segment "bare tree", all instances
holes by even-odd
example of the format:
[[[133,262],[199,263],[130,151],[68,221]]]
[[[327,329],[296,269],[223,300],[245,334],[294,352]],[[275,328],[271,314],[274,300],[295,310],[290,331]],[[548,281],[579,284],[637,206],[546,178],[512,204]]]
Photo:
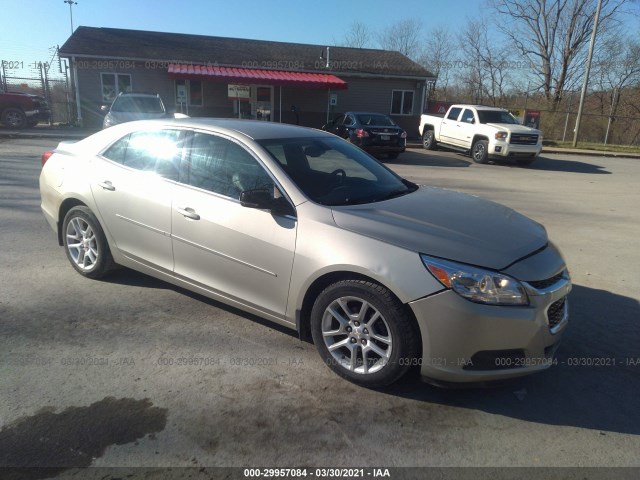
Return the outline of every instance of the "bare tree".
[[[501,104],[504,98],[509,79],[508,70],[515,66],[515,62],[511,62],[511,49],[489,38],[487,23],[483,18],[478,20],[469,20],[460,38],[460,48],[464,55],[464,59],[456,63],[464,67],[465,73],[462,80],[467,86],[473,102],[482,103],[486,101],[496,106]]]
[[[449,83],[451,80],[451,74],[454,63],[454,54],[451,47],[452,39],[447,30],[442,27],[438,27],[428,32],[424,50],[417,61],[437,77],[432,95],[436,95],[443,100],[447,102],[449,91]]]
[[[422,24],[419,20],[411,19],[405,19],[394,24],[386,28],[378,35],[377,40],[381,48],[388,50],[398,51],[408,57],[415,60],[419,58],[422,50],[422,43],[421,39],[422,31]]]
[[[557,108],[568,85],[572,85],[583,72],[577,66],[589,42],[595,16],[596,4],[591,0],[492,0],[494,9],[501,14],[511,17],[509,22],[500,22],[502,30],[529,61],[547,100],[553,109]],[[614,22],[621,12],[621,8],[629,0],[604,0],[600,17],[601,29]]]
[[[371,47],[373,42],[373,36],[368,26],[362,22],[354,21],[351,24],[349,29],[345,35],[344,40],[338,43],[342,46],[356,48],[364,48]]]

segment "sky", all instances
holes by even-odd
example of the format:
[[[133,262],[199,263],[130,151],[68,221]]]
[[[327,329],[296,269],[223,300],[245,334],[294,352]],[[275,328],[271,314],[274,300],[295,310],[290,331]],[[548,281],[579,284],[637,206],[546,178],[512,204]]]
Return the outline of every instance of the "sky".
[[[380,31],[398,21],[413,18],[421,20],[425,34],[435,26],[448,26],[453,28],[482,13],[485,0],[369,0],[365,2],[342,0],[244,0],[237,2],[214,0],[79,0],[72,6],[74,28],[81,26],[122,28],[290,42],[333,45],[344,38],[345,33],[354,21],[363,22],[374,31]],[[0,60],[29,63],[51,59],[53,46],[63,44],[70,35],[70,22],[69,5],[62,0],[0,0],[0,16],[2,23],[0,34]]]

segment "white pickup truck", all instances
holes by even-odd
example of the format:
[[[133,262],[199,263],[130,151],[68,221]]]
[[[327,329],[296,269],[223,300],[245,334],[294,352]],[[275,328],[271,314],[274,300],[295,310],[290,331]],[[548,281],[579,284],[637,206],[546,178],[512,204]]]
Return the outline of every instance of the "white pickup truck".
[[[444,117],[422,114],[419,130],[425,149],[433,150],[440,146],[460,151],[469,152],[476,163],[485,163],[492,157],[514,157],[519,164],[528,165],[535,161],[542,149],[543,136],[541,131],[521,125],[508,111],[499,108],[474,105],[451,105]]]

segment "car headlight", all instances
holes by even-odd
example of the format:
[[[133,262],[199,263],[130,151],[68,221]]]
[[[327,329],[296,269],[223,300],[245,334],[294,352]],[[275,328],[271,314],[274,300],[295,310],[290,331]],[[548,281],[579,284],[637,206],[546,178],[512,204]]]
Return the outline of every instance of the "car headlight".
[[[495,133],[495,139],[498,140],[506,140],[508,136],[508,132],[501,132],[503,131]]]
[[[521,283],[512,277],[493,271],[427,256],[421,255],[422,261],[432,275],[447,288],[451,289],[466,299],[476,303],[496,305],[528,305],[529,300],[525,290]]]

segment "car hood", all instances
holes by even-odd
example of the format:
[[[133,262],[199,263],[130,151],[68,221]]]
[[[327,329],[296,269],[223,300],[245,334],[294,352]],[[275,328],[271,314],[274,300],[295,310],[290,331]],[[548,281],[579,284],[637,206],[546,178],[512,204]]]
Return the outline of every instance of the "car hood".
[[[534,134],[540,135],[541,131],[533,128],[522,125],[516,124],[508,124],[490,123],[486,125],[496,128],[508,130],[513,133]]]
[[[163,112],[158,113],[136,112],[116,112],[110,111],[107,115],[114,121],[118,123],[122,123],[131,121],[151,119],[165,118],[167,114]]]
[[[333,207],[333,217],[339,227],[420,253],[497,270],[504,269],[518,260],[546,246],[548,242],[547,234],[543,226],[507,207],[475,196],[435,187],[421,187],[416,192],[387,201],[362,205]]]

